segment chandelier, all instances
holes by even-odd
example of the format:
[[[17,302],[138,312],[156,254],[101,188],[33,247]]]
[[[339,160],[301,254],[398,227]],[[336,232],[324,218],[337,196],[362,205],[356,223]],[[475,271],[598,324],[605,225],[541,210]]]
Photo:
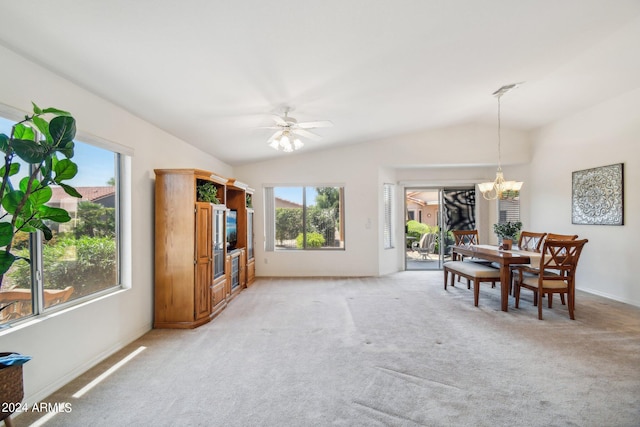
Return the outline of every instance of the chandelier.
[[[500,108],[500,97],[520,84],[511,84],[502,87],[492,94],[497,97],[498,105],[498,166],[495,180],[492,182],[485,182],[478,184],[480,190],[484,199],[489,200],[512,198],[517,196],[524,182],[508,181],[505,180],[501,167],[501,131]]]
[[[283,130],[281,136],[275,138],[270,142],[269,146],[277,150],[281,150],[285,152],[292,152],[299,149],[303,147],[303,143],[298,137],[294,137],[289,130]]]

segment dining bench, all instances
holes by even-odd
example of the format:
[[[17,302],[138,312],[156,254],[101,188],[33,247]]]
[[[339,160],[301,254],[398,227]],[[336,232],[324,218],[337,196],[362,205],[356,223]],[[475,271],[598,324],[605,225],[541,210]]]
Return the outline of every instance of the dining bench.
[[[455,276],[457,275],[467,279],[467,288],[470,290],[471,282],[474,281],[474,306],[478,307],[479,295],[479,287],[481,282],[488,282],[492,283],[492,287],[495,287],[495,283],[500,281],[500,270],[485,264],[465,261],[450,261],[443,264],[444,276],[444,289],[447,290],[447,285],[449,273],[451,273],[451,286],[455,286]]]

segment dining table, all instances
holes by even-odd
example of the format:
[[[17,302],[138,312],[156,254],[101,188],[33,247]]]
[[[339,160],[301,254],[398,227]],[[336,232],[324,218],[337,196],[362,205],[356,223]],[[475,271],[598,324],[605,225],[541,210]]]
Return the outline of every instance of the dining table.
[[[511,277],[511,266],[521,264],[530,264],[537,265],[542,255],[538,252],[520,250],[516,248],[509,250],[502,249],[498,246],[482,244],[474,245],[452,245],[452,258],[455,262],[459,256],[467,257],[489,261],[498,264],[500,269],[501,307],[502,311],[508,311],[508,301]]]

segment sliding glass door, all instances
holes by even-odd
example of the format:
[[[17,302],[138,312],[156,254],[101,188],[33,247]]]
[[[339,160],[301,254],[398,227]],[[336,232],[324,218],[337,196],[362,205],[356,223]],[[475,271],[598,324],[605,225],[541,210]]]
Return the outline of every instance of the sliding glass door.
[[[475,189],[471,187],[459,188],[428,187],[424,188],[405,188],[405,234],[406,238],[405,265],[406,270],[440,270],[444,262],[450,259],[450,246],[454,243],[451,230],[475,229],[476,225],[476,206]]]

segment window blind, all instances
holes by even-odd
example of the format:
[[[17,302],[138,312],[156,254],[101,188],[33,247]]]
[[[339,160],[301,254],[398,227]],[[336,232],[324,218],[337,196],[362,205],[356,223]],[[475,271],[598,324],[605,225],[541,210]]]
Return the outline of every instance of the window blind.
[[[394,186],[391,184],[384,184],[383,187],[384,215],[384,223],[383,227],[384,241],[384,249],[389,249],[394,247],[393,224],[393,194]]]

